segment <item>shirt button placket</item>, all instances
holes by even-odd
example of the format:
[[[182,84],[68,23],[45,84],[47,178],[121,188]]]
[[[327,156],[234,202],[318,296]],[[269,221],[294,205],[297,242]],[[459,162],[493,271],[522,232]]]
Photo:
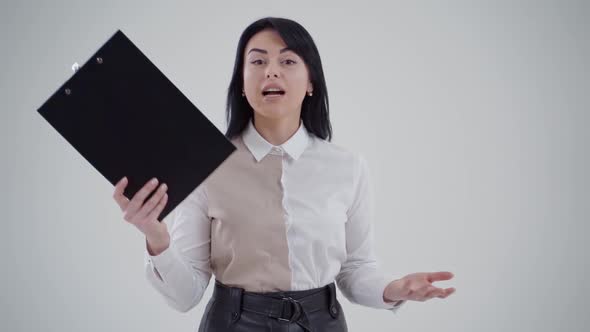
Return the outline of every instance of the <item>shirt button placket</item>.
[[[287,195],[288,195],[286,186],[285,185],[284,175],[285,171],[285,163],[283,151],[280,147],[275,147],[274,150],[281,154],[281,165],[282,169],[281,178],[281,183],[283,190],[283,203],[282,201],[283,214],[284,220],[287,227],[287,229],[289,229],[290,223],[288,211],[286,201],[287,203]]]

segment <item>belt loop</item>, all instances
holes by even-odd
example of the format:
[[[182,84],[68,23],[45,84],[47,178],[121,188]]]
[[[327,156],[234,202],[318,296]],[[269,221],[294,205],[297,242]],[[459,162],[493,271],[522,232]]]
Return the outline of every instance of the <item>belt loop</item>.
[[[329,301],[329,310],[330,314],[333,318],[337,318],[339,313],[339,311],[337,305],[336,294],[336,290],[334,282],[333,282],[328,285],[330,298]]]
[[[230,325],[234,323],[239,320],[241,313],[242,304],[242,300],[244,289],[236,287],[231,287],[230,290],[230,298],[232,310],[231,316],[231,320]]]

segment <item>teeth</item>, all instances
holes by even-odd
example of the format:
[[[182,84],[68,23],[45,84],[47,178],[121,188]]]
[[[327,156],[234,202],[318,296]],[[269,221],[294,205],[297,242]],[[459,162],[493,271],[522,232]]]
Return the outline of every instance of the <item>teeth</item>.
[[[270,88],[263,91],[266,92],[275,92],[282,91],[281,89],[275,88]]]

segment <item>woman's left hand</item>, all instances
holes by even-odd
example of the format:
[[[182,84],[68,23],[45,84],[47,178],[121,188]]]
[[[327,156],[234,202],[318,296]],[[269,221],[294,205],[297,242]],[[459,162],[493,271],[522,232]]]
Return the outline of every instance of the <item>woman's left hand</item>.
[[[450,272],[434,272],[430,273],[426,272],[414,273],[393,281],[387,285],[384,291],[383,297],[385,302],[391,302],[403,300],[425,301],[435,297],[445,298],[454,292],[455,288],[448,288],[444,289],[435,287],[430,283],[437,281],[450,280],[454,275]]]

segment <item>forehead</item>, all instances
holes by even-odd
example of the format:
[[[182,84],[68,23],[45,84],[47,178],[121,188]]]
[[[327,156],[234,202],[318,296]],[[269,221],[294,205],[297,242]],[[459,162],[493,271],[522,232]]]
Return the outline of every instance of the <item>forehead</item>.
[[[257,48],[265,50],[271,53],[279,53],[279,51],[287,46],[279,34],[275,30],[271,29],[264,29],[255,34],[248,42],[245,48],[245,53],[247,54],[251,48]]]

